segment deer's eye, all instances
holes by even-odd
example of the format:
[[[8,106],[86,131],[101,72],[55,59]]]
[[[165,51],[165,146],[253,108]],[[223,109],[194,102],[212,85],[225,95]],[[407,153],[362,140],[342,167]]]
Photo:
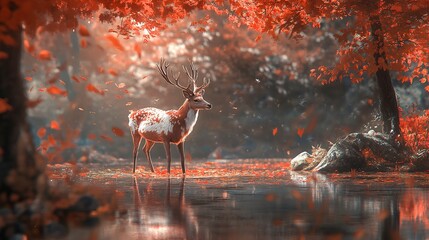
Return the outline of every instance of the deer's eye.
[[[194,102],[200,102],[200,100],[198,99],[194,99]]]

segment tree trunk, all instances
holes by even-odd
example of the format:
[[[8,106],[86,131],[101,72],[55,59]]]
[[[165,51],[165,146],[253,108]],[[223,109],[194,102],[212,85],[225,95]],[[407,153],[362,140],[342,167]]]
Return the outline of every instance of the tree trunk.
[[[386,54],[384,50],[384,39],[382,27],[379,16],[370,16],[371,27],[371,31],[372,39],[376,47],[374,55],[375,64],[377,65],[376,80],[378,88],[380,101],[380,105],[379,106],[383,123],[383,131],[388,134],[394,139],[402,142],[401,138],[397,139],[401,132],[399,122],[399,114],[397,101],[395,91],[393,86],[388,68],[387,69],[388,63],[386,58]],[[384,60],[384,64],[382,63]]]
[[[43,171],[43,162],[36,153],[26,115],[26,105],[27,101],[24,81],[20,73],[20,67],[22,40],[22,30],[19,26],[17,29],[9,29],[6,24],[0,22],[0,26],[9,30],[3,32],[13,40],[13,44],[0,41],[0,51],[8,55],[4,58],[0,59],[0,98],[6,101],[10,108],[6,111],[0,114],[0,207],[9,206],[18,201],[32,199],[41,191],[40,187],[45,186],[45,177]]]

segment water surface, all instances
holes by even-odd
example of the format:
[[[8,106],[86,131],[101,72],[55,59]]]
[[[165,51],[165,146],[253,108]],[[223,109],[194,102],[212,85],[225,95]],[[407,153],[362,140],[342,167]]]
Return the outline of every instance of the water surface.
[[[156,165],[158,174],[151,174],[144,167],[140,167],[135,175],[130,174],[131,164],[91,167],[86,171],[84,181],[106,187],[105,197],[112,197],[112,190],[121,192],[117,210],[113,219],[104,220],[96,230],[96,236],[100,239],[399,239],[429,239],[429,174],[378,173],[374,174],[354,173],[325,175],[312,173],[302,173],[289,171],[285,162],[281,160],[234,160],[228,161],[219,160],[215,161],[190,163],[186,177],[181,177],[179,165],[173,165],[174,171],[169,177],[161,163]],[[71,234],[68,238],[74,238],[77,234]],[[87,237],[95,236],[93,231]]]

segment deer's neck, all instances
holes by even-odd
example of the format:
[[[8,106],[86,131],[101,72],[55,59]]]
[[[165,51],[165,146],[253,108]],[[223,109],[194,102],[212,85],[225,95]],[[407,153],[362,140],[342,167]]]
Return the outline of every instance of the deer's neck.
[[[189,104],[189,100],[185,100],[185,101],[182,105],[177,111],[177,114],[179,118],[184,120],[186,127],[186,132],[191,132],[197,120],[199,111],[194,109],[190,108]]]

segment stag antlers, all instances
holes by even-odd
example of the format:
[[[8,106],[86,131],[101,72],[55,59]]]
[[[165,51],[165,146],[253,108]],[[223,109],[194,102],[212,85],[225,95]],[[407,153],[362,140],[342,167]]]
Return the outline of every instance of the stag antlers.
[[[210,79],[208,79],[204,77],[203,79],[203,83],[201,86],[197,87],[196,85],[196,81],[198,77],[198,69],[194,66],[193,62],[190,62],[190,69],[189,69],[184,66],[182,66],[185,72],[188,77],[188,84],[186,88],[179,83],[180,73],[179,71],[176,75],[172,74],[172,79],[170,78],[171,70],[169,70],[170,65],[169,63],[164,60],[166,59],[161,58],[160,63],[156,65],[161,75],[168,83],[177,87],[181,89],[186,92],[194,94],[200,92],[206,88],[210,83]]]

